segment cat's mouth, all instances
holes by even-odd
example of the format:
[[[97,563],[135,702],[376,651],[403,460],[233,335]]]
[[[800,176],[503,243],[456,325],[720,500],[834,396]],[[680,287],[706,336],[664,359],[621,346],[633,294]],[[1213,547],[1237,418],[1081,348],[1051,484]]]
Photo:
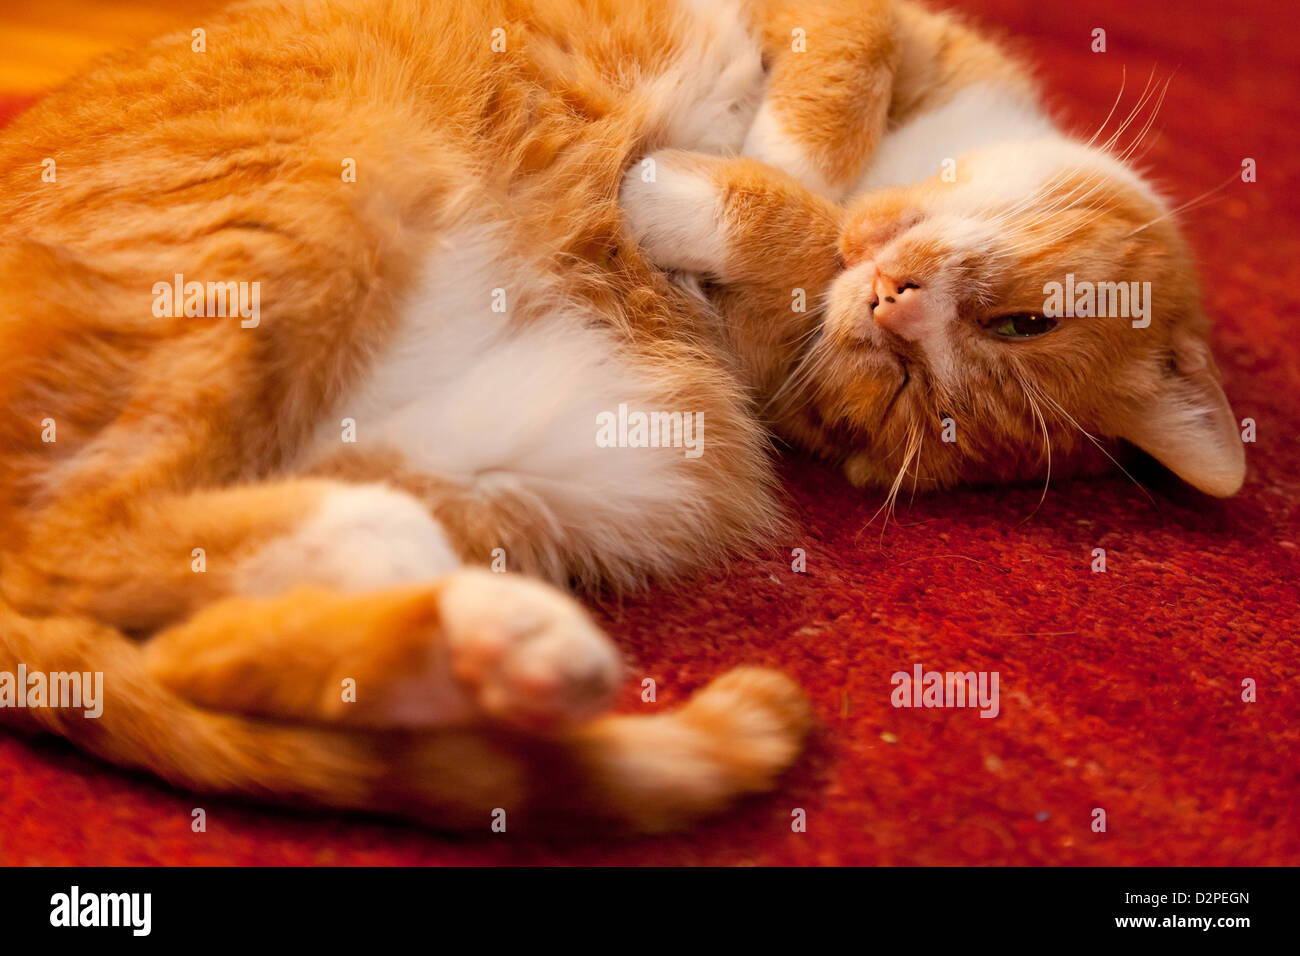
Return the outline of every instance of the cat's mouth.
[[[845,377],[869,380],[876,385],[874,406],[885,399],[877,422],[882,426],[895,411],[916,377],[915,359],[896,346],[891,336],[873,327],[864,334],[846,334],[843,329],[822,324],[798,348],[782,381],[768,401],[768,406],[781,407],[813,401],[812,395],[837,382],[843,383]],[[873,412],[863,408],[867,416]]]
[[[875,366],[884,366],[892,371],[897,371],[901,379],[900,390],[910,378],[916,357],[909,350],[909,344],[886,330],[872,328],[870,335],[845,337],[841,344],[850,352],[868,361]]]
[[[879,417],[877,428],[883,427],[897,410],[906,393],[919,378],[913,358],[893,346],[887,337],[849,338],[844,344],[845,349],[856,359],[864,374],[881,381],[886,387],[892,376],[897,382],[885,403]]]

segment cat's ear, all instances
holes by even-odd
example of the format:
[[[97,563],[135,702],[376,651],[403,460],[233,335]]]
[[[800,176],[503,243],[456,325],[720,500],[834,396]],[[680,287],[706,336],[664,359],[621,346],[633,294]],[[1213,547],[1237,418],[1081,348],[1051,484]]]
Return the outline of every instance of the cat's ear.
[[[1175,339],[1171,363],[1164,371],[1155,400],[1142,407],[1132,409],[1120,430],[1120,435],[1159,461],[1185,481],[1203,492],[1218,497],[1228,497],[1240,490],[1245,474],[1245,454],[1238,425],[1219,382],[1219,377],[1207,344],[1189,335]]]

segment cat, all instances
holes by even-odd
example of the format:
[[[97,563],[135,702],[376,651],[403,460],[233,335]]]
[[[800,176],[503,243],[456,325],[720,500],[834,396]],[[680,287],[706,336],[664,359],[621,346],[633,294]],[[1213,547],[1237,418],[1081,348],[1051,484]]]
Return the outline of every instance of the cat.
[[[405,815],[441,828],[484,828],[503,810],[511,826],[671,830],[772,783],[797,756],[811,716],[803,691],[775,671],[743,667],[718,678],[677,710],[651,716],[607,713],[621,676],[614,646],[562,586],[623,588],[682,575],[771,540],[782,521],[768,425],[816,452],[843,459],[856,482],[894,482],[900,457],[861,424],[890,409],[915,412],[939,385],[924,357],[856,320],[869,252],[883,276],[877,233],[912,217],[918,188],[870,193],[847,215],[835,202],[946,89],[1014,69],[998,50],[946,17],[892,2],[717,0],[499,0],[421,4],[402,0],[258,0],[206,26],[203,44],[187,32],[108,59],[22,115],[0,141],[0,609],[0,672],[104,672],[104,705],[98,720],[64,708],[0,708],[6,722],[59,733],[94,754],[195,790]],[[910,458],[929,481],[1023,479],[1041,472],[1034,432],[1006,408],[990,414],[946,391],[963,434],[953,451]],[[837,377],[818,358],[816,389],[802,383],[809,362],[839,337],[789,306],[793,278],[832,294],[825,325],[851,339]],[[1185,328],[1203,355],[1198,314],[1159,313],[1147,339],[1115,337],[1112,359]],[[600,440],[600,423],[650,415],[661,441],[614,428],[615,448]],[[1093,464],[1064,428],[1051,434],[1061,471]],[[1206,490],[1225,493],[1171,450],[1143,445]],[[1162,400],[1158,384],[1131,377],[1126,408]],[[1142,242],[1183,250],[1167,221],[1150,226]],[[645,155],[657,159],[654,195],[635,195]],[[896,349],[918,385],[898,395]],[[728,200],[703,221],[720,183]],[[685,423],[702,422],[686,452]],[[713,274],[701,282],[661,268]],[[1192,376],[1171,363],[1153,375]]]
[[[1149,120],[1124,150],[1117,148],[1126,129],[1157,96],[1150,84],[1130,117],[1105,142],[1081,142],[1057,128],[1041,105],[1026,65],[952,18],[900,1],[892,5],[890,77],[884,117],[877,114],[860,150],[848,139],[820,143],[806,136],[806,102],[774,85],[745,140],[743,158],[709,157],[674,149],[660,150],[627,171],[622,193],[628,231],[657,265],[684,273],[687,289],[703,282],[774,430],[795,444],[839,462],[853,484],[887,486],[892,501],[905,479],[922,488],[1090,473],[1118,463],[1118,438],[1151,454],[1194,487],[1221,498],[1237,493],[1245,477],[1244,449],[1209,348],[1191,254],[1163,198],[1125,161],[1149,129]],[[811,98],[832,85],[814,63],[799,93]],[[816,304],[801,314],[792,307],[799,299]]]

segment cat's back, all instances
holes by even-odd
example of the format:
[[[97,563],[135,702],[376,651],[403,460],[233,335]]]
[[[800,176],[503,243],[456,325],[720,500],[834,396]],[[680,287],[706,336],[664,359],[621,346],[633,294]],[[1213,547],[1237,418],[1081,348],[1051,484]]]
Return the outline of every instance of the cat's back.
[[[0,260],[20,242],[43,245],[139,289],[146,279],[200,269],[257,272],[286,289],[315,270],[372,262],[399,284],[417,273],[420,259],[444,226],[484,208],[512,224],[534,255],[600,266],[618,243],[617,183],[631,157],[663,143],[716,150],[738,145],[761,92],[762,64],[737,0],[719,3],[592,0],[462,0],[433,4],[391,0],[258,0],[235,6],[203,27],[162,37],[140,49],[113,56],[42,100],[0,137]],[[134,315],[141,304],[134,296],[120,306]]]
[[[234,6],[218,18],[108,58],[43,99],[0,138],[0,225],[54,230],[61,214],[81,221],[80,239],[109,241],[108,230],[94,230],[93,208],[145,199],[167,201],[182,184],[187,202],[229,194],[230,176],[272,165],[280,184],[317,173],[337,181],[342,159],[368,153],[370,182],[398,179],[396,167],[437,169],[449,151],[480,176],[505,181],[541,177],[589,138],[622,161],[645,144],[668,140],[708,149],[738,144],[761,87],[761,63],[737,1],[719,3],[588,0],[459,0],[432,4],[393,0],[256,0]],[[42,161],[52,158],[64,173],[58,190],[36,190]]]

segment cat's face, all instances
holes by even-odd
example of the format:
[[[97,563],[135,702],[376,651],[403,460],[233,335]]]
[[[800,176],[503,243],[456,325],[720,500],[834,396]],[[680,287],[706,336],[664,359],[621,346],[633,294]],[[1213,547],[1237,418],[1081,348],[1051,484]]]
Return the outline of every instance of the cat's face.
[[[800,373],[809,384],[801,392],[820,443],[848,451],[846,470],[854,482],[889,485],[901,477],[921,488],[973,482],[1042,478],[1049,470],[1056,476],[1105,467],[1120,438],[1145,449],[1193,485],[1215,495],[1233,495],[1243,480],[1245,455],[1207,346],[1191,258],[1163,203],[1130,171],[1110,156],[1063,140],[1047,140],[1040,148],[998,147],[961,160],[953,183],[940,177],[922,184],[873,193],[852,206],[839,246],[845,269],[832,285],[821,337]]]

